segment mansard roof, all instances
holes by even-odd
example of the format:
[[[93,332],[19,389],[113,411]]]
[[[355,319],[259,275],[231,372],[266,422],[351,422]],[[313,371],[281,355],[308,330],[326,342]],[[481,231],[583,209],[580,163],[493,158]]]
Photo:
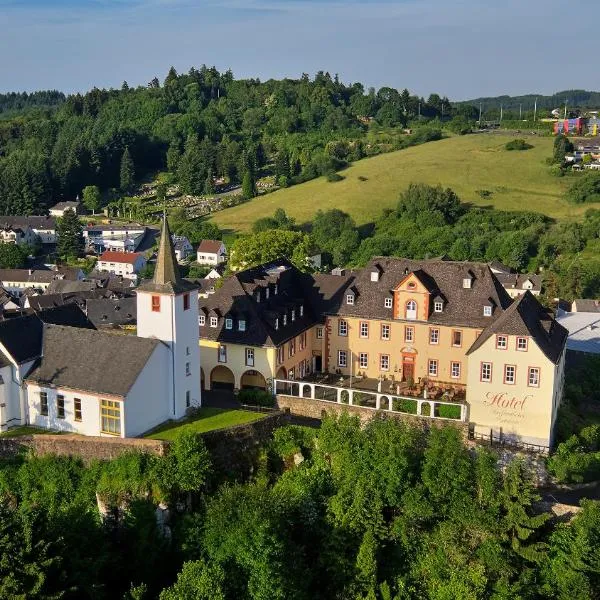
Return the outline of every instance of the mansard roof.
[[[454,326],[487,327],[493,317],[484,317],[483,306],[489,303],[490,298],[503,310],[512,304],[510,297],[486,264],[471,262],[461,262],[442,260],[416,260],[387,257],[376,257],[365,268],[354,273],[354,285],[359,291],[353,305],[343,304],[339,307],[338,315],[385,319],[393,318],[391,309],[385,307],[384,299],[390,296],[390,292],[413,272],[434,297],[441,296],[445,302],[444,310],[440,313],[431,312],[428,321],[434,324]],[[370,274],[375,264],[381,269],[378,281],[371,281]],[[463,288],[463,281],[466,277],[472,280],[470,288]]]

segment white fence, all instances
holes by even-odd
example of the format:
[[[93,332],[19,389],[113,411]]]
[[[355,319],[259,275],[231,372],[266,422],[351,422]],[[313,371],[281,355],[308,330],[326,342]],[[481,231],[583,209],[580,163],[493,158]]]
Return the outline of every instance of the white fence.
[[[402,396],[353,388],[340,387],[302,381],[275,379],[273,385],[274,393],[289,396],[332,403],[343,404],[394,413],[398,413],[439,420],[467,422],[468,417],[466,403],[449,402],[431,399]]]

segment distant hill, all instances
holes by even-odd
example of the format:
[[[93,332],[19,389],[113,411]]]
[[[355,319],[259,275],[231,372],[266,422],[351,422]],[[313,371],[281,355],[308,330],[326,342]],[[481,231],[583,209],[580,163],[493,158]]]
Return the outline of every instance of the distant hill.
[[[494,97],[483,97],[456,103],[472,105],[478,108],[481,103],[485,111],[499,109],[501,105],[505,111],[518,111],[521,105],[523,111],[532,111],[536,97],[538,110],[550,110],[564,106],[566,100],[569,107],[573,108],[600,109],[600,92],[581,90],[564,90],[551,95],[531,94],[519,96],[510,96],[506,95]]]
[[[44,90],[30,93],[24,92],[18,92],[0,93],[0,118],[7,118],[25,110],[33,108],[48,108],[57,106],[63,103],[66,98],[65,94],[56,90]]]

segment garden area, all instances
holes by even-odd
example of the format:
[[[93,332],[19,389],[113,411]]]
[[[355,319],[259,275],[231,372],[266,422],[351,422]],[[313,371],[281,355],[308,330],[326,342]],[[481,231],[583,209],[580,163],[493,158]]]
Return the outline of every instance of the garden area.
[[[200,408],[191,416],[179,421],[169,421],[161,425],[148,433],[144,437],[151,439],[173,441],[181,432],[196,433],[204,433],[215,430],[224,429],[235,426],[249,423],[260,419],[264,417],[264,413],[238,409],[225,409],[209,407]]]

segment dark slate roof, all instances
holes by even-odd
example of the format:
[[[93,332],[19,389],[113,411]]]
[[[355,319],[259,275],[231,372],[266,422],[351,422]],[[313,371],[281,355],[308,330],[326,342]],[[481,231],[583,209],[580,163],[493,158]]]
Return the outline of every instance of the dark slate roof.
[[[277,346],[322,320],[325,307],[331,309],[343,294],[343,289],[348,283],[348,278],[325,275],[314,276],[303,273],[286,260],[281,259],[276,261],[237,273],[223,281],[223,285],[207,298],[199,299],[200,311],[206,318],[206,324],[200,327],[201,338],[228,343],[244,344],[252,346]],[[225,329],[225,318],[233,318],[233,330]],[[219,325],[215,328],[210,327],[210,316],[217,316]],[[241,318],[245,321],[246,331],[239,331],[238,324]],[[287,325],[282,324],[284,313],[287,317]],[[292,310],[295,310],[295,320],[291,320]],[[303,316],[300,316],[300,306],[303,306]],[[269,299],[265,298],[268,287]],[[278,329],[274,327],[278,318]],[[260,302],[256,298],[260,292]]]
[[[42,333],[44,324],[70,325],[74,328],[89,328],[93,329],[93,325],[88,321],[84,314],[78,307],[71,305],[43,311],[37,313],[0,322],[0,343],[18,364],[33,360],[40,356],[42,344]]]
[[[91,232],[127,232],[138,231],[143,232],[148,228],[144,225],[142,225],[135,223],[130,223],[125,225],[111,224],[88,225],[84,229],[84,231]]]
[[[49,283],[56,279],[62,279],[63,275],[55,271],[42,269],[38,270],[18,269],[0,269],[0,281],[14,282],[43,283]]]
[[[522,290],[526,281],[531,281],[533,285],[533,290],[537,291],[541,291],[541,283],[542,281],[540,276],[535,274],[502,273],[497,273],[496,276],[505,289],[513,289]]]
[[[156,348],[162,342],[158,340],[62,326],[46,325],[43,332],[43,354],[25,380],[33,382],[98,394],[107,394],[119,396],[126,396]]]
[[[167,220],[165,217],[163,220],[163,226],[154,275],[152,281],[143,283],[139,286],[139,290],[149,292],[171,294],[176,294],[196,289],[198,286],[181,278],[177,261]]]
[[[443,312],[435,313],[432,306],[428,319],[429,323],[452,326],[486,327],[506,308],[511,304],[511,299],[486,264],[470,262],[458,262],[442,260],[415,260],[386,257],[376,257],[365,268],[355,273],[351,288],[355,293],[354,305],[348,305],[343,301],[337,314],[369,318],[392,319],[392,308],[386,308],[384,302],[385,297],[392,297],[392,290],[411,273],[415,274],[433,296],[441,296],[445,301]],[[495,308],[491,317],[484,317],[483,306],[491,304]],[[472,286],[468,289],[463,288],[463,278],[472,277]],[[379,280],[375,282],[371,281],[371,272],[376,269],[379,271]]]
[[[573,301],[572,305],[577,312],[583,312],[596,313],[600,312],[600,303],[598,300],[590,299],[577,299]]]
[[[552,313],[543,307],[531,293],[527,292],[515,300],[510,307],[506,310],[487,328],[481,334],[467,352],[468,355],[481,347],[492,335],[499,334],[528,336],[532,338],[548,359],[555,363],[559,360],[568,336],[568,331],[554,319]]]
[[[97,280],[87,281],[76,281],[63,279],[52,280],[47,289],[46,292],[50,294],[68,293],[79,292],[92,291],[98,288]]]
[[[13,227],[21,227],[21,228],[29,226],[33,229],[44,230],[56,230],[56,222],[55,217],[49,216],[16,216],[0,215],[0,224],[7,224]]]
[[[89,299],[86,303],[87,315],[91,322],[97,327],[111,325],[126,325],[135,324],[137,320],[137,299],[134,297],[116,299],[106,298]]]

